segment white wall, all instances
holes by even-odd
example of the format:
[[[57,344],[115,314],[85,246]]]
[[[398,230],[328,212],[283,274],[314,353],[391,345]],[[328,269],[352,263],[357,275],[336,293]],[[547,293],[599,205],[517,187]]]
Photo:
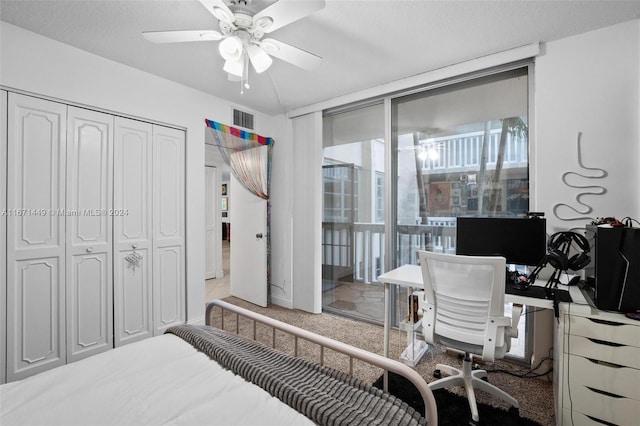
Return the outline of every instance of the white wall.
[[[271,273],[270,277],[271,283],[269,298],[272,303],[289,308],[293,308],[293,257],[292,253],[293,223],[293,195],[292,191],[293,185],[294,168],[293,145],[290,137],[281,137],[274,140],[272,159],[270,199],[271,197],[270,228],[271,260]],[[283,116],[278,120],[282,135],[284,135],[288,121]]]
[[[186,128],[186,181],[187,319],[191,322],[203,321],[204,317],[204,213],[205,118],[231,124],[231,104],[226,101],[132,68],[114,62],[41,36],[0,21],[0,85],[10,89],[30,92],[72,103],[80,104],[114,112]],[[256,132],[277,138],[282,119],[256,114]]]
[[[614,216],[621,218],[627,216],[640,220],[640,83],[640,19],[582,34],[547,44],[535,63],[535,115],[534,156],[535,210],[546,212],[548,233],[585,226],[589,219],[565,220],[583,216],[565,207],[557,209],[558,218],[554,213],[554,206],[559,203],[567,203],[583,213],[588,208],[577,203],[576,194],[591,190],[570,188],[562,180],[563,173],[570,171],[598,177],[600,172],[581,168],[578,163],[577,134],[582,131],[582,162],[585,167],[604,169],[608,175],[601,179],[588,179],[573,175],[566,180],[573,185],[598,185],[606,189],[606,194],[587,196],[582,200],[594,210],[585,216],[597,217]],[[592,188],[593,193],[601,190]]]
[[[583,227],[590,221],[584,217],[627,216],[640,220],[640,179],[638,166],[640,155],[640,19],[575,36],[547,44],[536,60],[534,81],[535,100],[532,171],[533,210],[546,213],[548,233]],[[536,364],[548,354],[549,348],[553,346],[553,336],[548,332],[554,319],[548,312],[534,317],[534,341],[532,364]],[[577,132],[582,132],[581,149],[583,166],[604,169],[608,174],[602,179],[590,179],[571,174],[566,181],[573,185],[599,185],[607,190],[603,195],[588,195],[581,200],[589,207],[578,204],[575,197],[581,192],[601,192],[596,188],[570,188],[562,181],[563,173],[570,171],[589,176],[602,176],[598,170],[585,170],[578,164]],[[554,205],[565,203],[584,213],[592,209],[589,214],[579,214],[563,206],[554,213]],[[566,220],[577,217],[582,219]]]

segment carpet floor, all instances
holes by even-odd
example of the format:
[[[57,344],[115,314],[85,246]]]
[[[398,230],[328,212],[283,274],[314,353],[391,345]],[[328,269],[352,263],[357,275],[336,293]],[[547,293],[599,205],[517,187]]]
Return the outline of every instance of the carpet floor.
[[[244,308],[377,354],[383,354],[383,327],[329,314],[313,314],[302,311],[288,309],[273,305],[263,308],[234,297],[226,297],[225,301]],[[493,424],[511,424],[551,426],[555,424],[553,388],[550,375],[540,378],[524,378],[528,371],[507,361],[502,360],[482,365],[489,375],[489,381],[513,396],[520,404],[519,414],[522,419],[520,423],[509,423],[505,420]],[[437,363],[455,366],[461,366],[461,362],[456,355],[450,354],[444,347],[432,346],[415,368],[427,382],[434,380],[433,372]],[[449,425],[468,424],[470,415],[463,388],[454,388],[449,392],[434,392],[438,403],[439,417],[450,409],[466,414],[464,423],[440,423]],[[295,344],[292,337],[276,332],[275,337],[270,329],[258,327],[258,340],[270,346],[275,338],[276,348],[286,353],[293,353]],[[382,375],[382,370],[356,361],[354,365],[354,376],[369,383],[373,383]],[[393,330],[390,336],[390,358],[398,359],[407,344],[407,337],[405,332]],[[347,372],[349,367],[348,357],[325,349],[324,353],[325,365]],[[506,412],[510,409],[508,404],[482,391],[477,391],[476,397],[479,404]],[[320,350],[317,346],[306,342],[298,342],[298,355],[318,363]],[[242,318],[237,326],[241,334],[250,335],[253,329],[253,323]],[[228,330],[236,330],[235,315],[227,314],[224,319],[224,328]],[[220,327],[221,321],[219,309],[213,311],[213,325]],[[452,403],[459,395],[462,402]],[[490,424],[483,421],[481,412],[481,424]],[[438,394],[444,394],[438,401]]]

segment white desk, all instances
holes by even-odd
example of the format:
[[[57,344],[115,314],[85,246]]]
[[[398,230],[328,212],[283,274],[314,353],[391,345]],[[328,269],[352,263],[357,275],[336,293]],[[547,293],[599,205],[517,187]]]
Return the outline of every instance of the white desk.
[[[408,287],[411,292],[414,289],[424,289],[421,267],[418,265],[404,265],[378,276],[378,281],[384,282],[384,356],[389,357],[389,336],[391,325],[390,286],[392,284],[398,285],[404,287]],[[530,306],[547,309],[553,309],[553,301],[548,299],[543,299],[519,295],[505,294],[505,302]],[[588,304],[580,289],[576,285],[568,288],[574,304]]]
[[[639,322],[626,318],[623,314],[603,312],[591,306],[578,286],[568,287],[572,302],[561,302],[559,306],[560,317],[554,329],[554,389],[556,420],[558,425],[574,423],[574,419],[578,419],[585,424],[593,422],[588,415],[621,424],[630,419],[636,420],[640,411],[640,394],[637,390],[637,377],[640,377],[640,365],[637,354],[640,354]],[[385,310],[384,325],[384,356],[389,357],[389,335],[391,326],[390,285],[394,284],[411,289],[424,289],[421,268],[417,265],[404,265],[379,276],[377,280],[384,283]],[[505,293],[505,302],[526,305],[546,309],[554,309],[552,300]],[[583,359],[603,359],[609,365],[618,364],[626,366],[621,373],[612,367],[604,374],[600,365],[594,366],[593,362],[579,362]],[[613,341],[617,345],[593,348],[587,345],[598,346],[584,337],[593,332],[597,342]],[[624,395],[623,399],[610,397],[592,389],[601,389],[614,395]],[[600,376],[592,374],[595,368],[600,368]],[[571,339],[581,339],[570,348]],[[572,359],[573,371],[569,372],[569,359]],[[589,378],[588,385],[584,385],[581,378]],[[385,371],[384,389],[387,390],[387,380]],[[586,324],[580,332],[580,320]],[[623,351],[628,352],[626,357],[619,355]],[[572,329],[577,336],[571,336]],[[621,374],[616,380],[614,374]],[[584,345],[576,344],[585,341]],[[586,323],[588,319],[595,321]]]

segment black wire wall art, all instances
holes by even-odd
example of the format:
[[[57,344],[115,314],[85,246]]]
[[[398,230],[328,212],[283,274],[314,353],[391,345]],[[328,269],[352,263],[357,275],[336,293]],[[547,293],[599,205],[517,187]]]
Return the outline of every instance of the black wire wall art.
[[[581,184],[573,182],[577,177],[578,183],[582,180],[590,181],[596,179],[605,179],[608,175],[607,171],[601,168],[595,167],[588,167],[584,165],[582,157],[582,145],[581,147],[582,132],[578,132],[577,141],[577,157],[580,168],[587,172],[581,172],[567,171],[562,174],[562,180],[564,184],[571,188],[575,188],[581,191],[574,197],[578,207],[575,207],[566,203],[558,203],[553,206],[553,212],[554,216],[563,221],[594,220],[594,217],[590,216],[593,212],[593,207],[582,200],[588,196],[598,196],[606,194],[607,190],[604,186],[593,184]],[[561,215],[561,209],[565,210],[569,210],[569,215]],[[568,216],[573,212],[577,216]]]

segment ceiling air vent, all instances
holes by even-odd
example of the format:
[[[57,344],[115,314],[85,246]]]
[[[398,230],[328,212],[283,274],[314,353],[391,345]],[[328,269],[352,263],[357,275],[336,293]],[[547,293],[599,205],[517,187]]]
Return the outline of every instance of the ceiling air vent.
[[[248,129],[253,130],[254,128],[254,118],[253,114],[248,113],[234,108],[233,111],[233,125],[238,126]]]

